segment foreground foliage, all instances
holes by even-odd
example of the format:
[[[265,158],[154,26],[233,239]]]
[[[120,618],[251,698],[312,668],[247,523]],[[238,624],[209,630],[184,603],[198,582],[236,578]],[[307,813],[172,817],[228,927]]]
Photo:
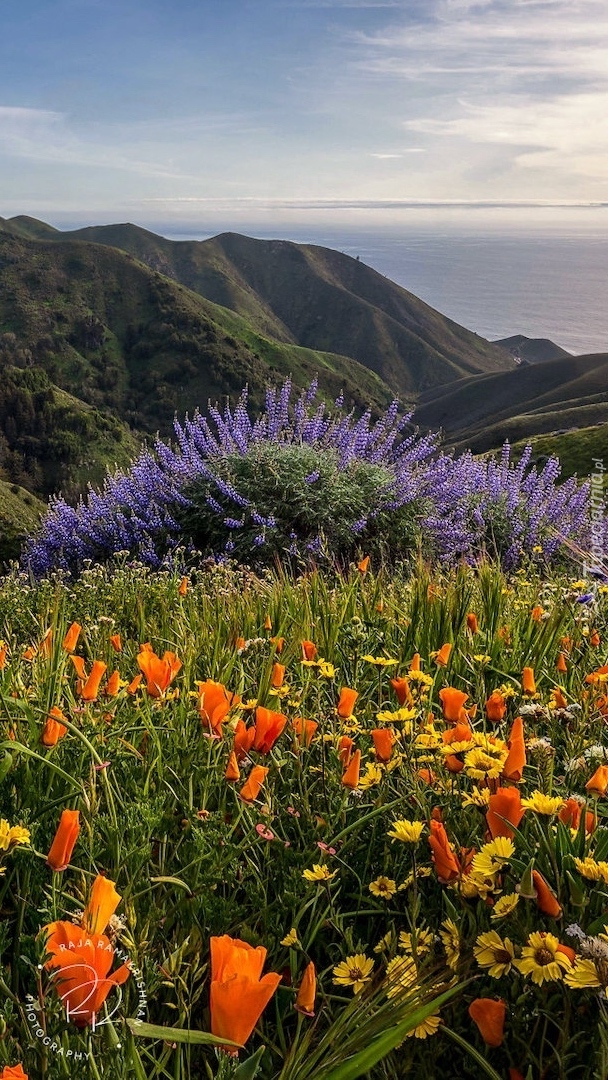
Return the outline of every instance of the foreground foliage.
[[[211,564],[189,579],[137,567],[91,568],[75,582],[7,578],[0,589],[2,728],[0,800],[2,1065],[47,1080],[74,1075],[96,1077],[246,1077],[292,1080],[419,1076],[484,1077],[600,1078],[607,1073],[608,896],[606,586],[516,574],[509,579],[490,564],[437,576],[420,564],[412,578],[376,576],[364,561],[343,578],[313,572],[296,581]],[[91,964],[98,980],[94,1002],[70,976]],[[246,1042],[237,1058],[215,1046]],[[113,965],[101,970],[93,944]],[[234,964],[242,981],[231,999]],[[60,959],[72,942],[70,966]]]

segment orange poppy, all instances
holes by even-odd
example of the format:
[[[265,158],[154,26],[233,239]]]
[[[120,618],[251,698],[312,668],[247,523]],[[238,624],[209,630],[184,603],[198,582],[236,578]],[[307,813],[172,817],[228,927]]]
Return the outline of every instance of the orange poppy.
[[[451,882],[460,876],[461,868],[450,843],[444,825],[431,817],[429,843],[432,850],[432,857],[439,881],[443,883]]]
[[[371,734],[374,744],[376,760],[382,762],[388,762],[391,758],[395,741],[395,737],[390,728],[372,729]]]
[[[234,750],[238,761],[242,761],[247,756],[253,745],[256,733],[254,727],[248,728],[242,718],[238,718],[236,726],[234,740]]]
[[[88,702],[97,700],[97,698],[102,677],[107,669],[107,665],[103,661],[95,660],[93,664],[88,678],[84,684],[80,692],[83,700]]]
[[[114,958],[114,949],[108,937],[66,921],[60,921],[48,925],[45,929],[48,933],[46,951],[51,955],[44,965],[53,975],[53,985],[66,1008],[67,1018],[80,1028],[95,1024],[96,1017],[111,990],[126,981],[131,973],[129,964],[125,963],[115,971],[110,973]]]
[[[492,839],[500,836],[504,837],[513,838],[526,809],[522,806],[520,791],[515,787],[498,787],[494,793],[490,796],[486,820]]]
[[[230,754],[227,766],[225,772],[225,779],[230,782],[237,782],[240,778],[240,771],[238,765],[237,757],[234,749]]]
[[[0,1075],[0,1080],[28,1080],[28,1075],[23,1070],[23,1069],[20,1063],[15,1066],[5,1066]]]
[[[73,652],[75,648],[82,628],[80,624],[76,622],[73,622],[66,633],[62,643],[62,648],[69,653]]]
[[[439,650],[435,657],[435,663],[439,666],[447,666],[451,652],[453,647],[451,643],[445,643]]]
[[[196,683],[199,693],[198,707],[202,722],[205,729],[220,737],[223,735],[222,723],[232,706],[240,703],[241,699],[238,695],[231,694],[222,683],[208,679],[204,682],[200,681]]]
[[[592,794],[598,796],[604,796],[608,787],[608,766],[601,764],[596,770],[592,777],[588,780],[585,786],[586,790]]]
[[[84,682],[86,679],[86,667],[84,658],[76,655],[71,654],[70,659],[76,671],[78,679]]]
[[[358,691],[347,687],[342,687],[340,691],[339,701],[337,707],[337,712],[338,716],[345,719],[351,716],[354,705],[359,695]]]
[[[134,677],[128,685],[126,689],[128,694],[134,695],[139,687],[143,679],[143,675],[140,673]]]
[[[278,654],[282,653],[286,639],[283,637],[270,637],[270,642],[275,645],[275,649]]]
[[[147,681],[146,690],[151,697],[160,698],[165,692],[183,665],[181,661],[172,651],[165,651],[162,659],[155,654],[148,642],[140,647],[140,651],[137,657],[137,662]]]
[[[471,1018],[477,1026],[482,1037],[488,1047],[497,1047],[502,1044],[504,1036],[504,1027],[506,1012],[506,1004],[502,999],[497,1001],[490,998],[477,998],[471,1004],[468,1011]]]
[[[576,951],[572,947],[559,943],[556,948],[556,952],[559,952],[564,955],[568,958],[571,964],[574,964],[577,958]]]
[[[532,621],[539,622],[542,620],[543,611],[543,607],[541,605],[537,605],[532,608],[531,613],[530,612]]]
[[[572,829],[577,829],[579,825],[583,804],[573,797],[569,797],[564,803],[558,814],[558,819]],[[591,811],[586,811],[585,820],[585,829],[587,833],[593,832],[597,826],[597,817]]]
[[[596,647],[600,645],[601,639],[599,634],[596,629],[589,635],[589,641],[591,646]]]
[[[120,674],[118,670],[114,670],[107,682],[104,692],[106,696],[111,697],[115,696],[118,694],[120,687]]]
[[[64,809],[61,814],[60,821],[46,859],[47,865],[57,872],[64,871],[69,864],[80,831],[79,810]]]
[[[114,882],[102,875],[98,875],[94,881],[82,919],[82,925],[86,932],[93,934],[104,932],[122,897],[116,890]]]
[[[284,680],[286,670],[285,666],[277,662],[274,662],[272,670],[272,679],[271,684],[273,689],[278,689],[282,687]]]
[[[7,653],[7,647],[4,642],[0,642],[0,670],[4,669],[6,663]]]
[[[268,630],[268,631],[272,629],[272,623],[271,619],[269,615],[266,615],[263,626],[263,629]]]
[[[508,740],[509,753],[504,765],[502,775],[507,779],[513,782],[517,782],[521,781],[523,774],[523,770],[526,763],[526,755],[523,722],[521,715],[517,715],[513,723]]]
[[[524,694],[533,695],[537,693],[534,673],[534,669],[531,667],[524,667],[522,674],[522,686]]]
[[[316,659],[318,652],[316,645],[310,640],[303,640],[301,643],[302,655],[304,660],[309,661],[313,661]]]
[[[60,738],[66,734],[67,728],[64,722],[66,718],[59,707],[53,706],[48,715],[45,722],[41,738],[43,745],[50,747],[55,746]]]
[[[292,722],[292,727],[296,736],[297,740],[302,747],[309,747],[318,727],[318,722],[308,719],[304,719],[300,717],[296,717]]]
[[[567,668],[566,656],[565,656],[564,652],[560,652],[556,664],[556,670],[560,673],[566,673],[568,669]]]
[[[467,627],[472,634],[477,633],[479,628],[478,623],[477,615],[473,612],[469,612],[466,617]]]
[[[412,658],[409,665],[409,670],[417,672],[421,670],[420,655],[419,653],[415,653]]]
[[[305,970],[298,992],[295,1005],[295,1009],[306,1016],[312,1017],[315,1015],[314,1010],[316,991],[316,974],[314,962],[310,961]]]
[[[409,681],[405,676],[392,678],[390,679],[390,683],[396,694],[400,706],[409,705],[413,705],[413,699],[411,694]]]
[[[354,744],[354,740],[348,736],[344,735],[338,739],[338,752],[340,760],[344,768],[348,766],[351,758],[351,754]]]
[[[109,640],[112,647],[116,652],[122,652],[122,646],[121,635],[118,633],[110,636]]]
[[[51,626],[45,633],[40,641],[39,650],[41,656],[47,658],[51,657],[53,637],[53,629]]]
[[[439,696],[442,703],[443,713],[444,719],[450,723],[466,722],[468,719],[467,714],[464,708],[464,703],[468,697],[468,693],[461,691],[454,687],[449,686],[439,690]]]
[[[246,802],[252,802],[257,798],[269,770],[262,766],[256,765],[252,768],[247,780],[239,793],[241,798]]]
[[[417,774],[423,782],[429,785],[433,785],[436,781],[436,777],[434,773],[431,769],[427,768],[421,768],[417,770]]]
[[[361,750],[357,749],[353,753],[348,765],[342,777],[342,785],[352,790],[356,789],[358,785],[360,772]]]
[[[567,700],[559,687],[555,687],[552,691],[553,702],[556,708],[564,709],[567,708]]]
[[[506,713],[507,708],[505,696],[498,690],[494,690],[485,703],[485,707],[486,715],[489,721],[494,723],[502,721]]]
[[[533,868],[532,873],[533,884],[536,890],[536,902],[539,910],[550,917],[556,919],[560,917],[562,913],[562,909],[557,900],[554,894],[541,874]]]
[[[253,749],[264,754],[269,752],[284,729],[288,719],[284,714],[273,711],[259,705],[255,711],[255,733],[253,743]]]
[[[368,571],[370,560],[370,556],[366,556],[358,562],[357,567],[360,574],[364,575]]]
[[[187,596],[188,586],[188,576],[182,576],[178,590],[178,594],[182,597]]]
[[[243,636],[238,636],[235,641],[235,648],[237,651],[241,651],[245,648],[246,644],[246,640]]]
[[[263,1011],[275,992],[282,978],[280,974],[272,972],[260,977],[268,951],[262,946],[253,947],[243,941],[225,935],[210,938],[211,964],[210,1005],[212,1034],[244,1046],[253,1031]],[[223,1047],[231,1054],[239,1053],[234,1047]]]

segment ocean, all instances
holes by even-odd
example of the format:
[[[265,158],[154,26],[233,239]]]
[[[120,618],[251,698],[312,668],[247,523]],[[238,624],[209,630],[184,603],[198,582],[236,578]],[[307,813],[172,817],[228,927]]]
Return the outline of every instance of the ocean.
[[[534,338],[548,338],[573,354],[608,352],[608,221],[599,216],[599,225],[587,222],[552,227],[518,222],[508,227],[440,221],[369,225],[296,224],[223,224],[212,228],[155,226],[155,230],[174,240],[203,239],[229,230],[264,239],[285,239],[331,247],[362,260],[451,319],[490,340],[521,334]]]

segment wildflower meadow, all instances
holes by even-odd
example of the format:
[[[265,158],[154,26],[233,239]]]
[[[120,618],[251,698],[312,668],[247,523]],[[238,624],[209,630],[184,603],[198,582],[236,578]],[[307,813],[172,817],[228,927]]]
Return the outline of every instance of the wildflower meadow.
[[[285,397],[273,431],[252,426],[235,447],[235,425],[246,430],[245,412],[215,417],[222,447],[193,448],[192,431],[211,433],[199,418],[175,448],[146,452],[155,480],[141,484],[144,458],[72,510],[57,499],[23,561],[0,581],[0,906],[0,1078],[11,1078],[343,1080],[419,1077],[567,1080],[608,1077],[608,587],[599,573],[583,575],[585,486],[558,485],[555,465],[533,473],[528,462],[476,463],[463,496],[464,461],[434,455],[434,441],[407,435],[395,412],[379,421],[331,420],[317,407],[313,439],[303,399],[293,414]],[[325,469],[336,500],[351,463],[384,472],[379,494],[339,533],[340,557],[331,562],[332,522],[315,532],[310,506],[299,520],[269,503],[267,477],[300,438],[307,455],[293,491],[311,492]],[[236,467],[254,443],[259,480]],[[215,554],[193,552],[202,535],[217,537]],[[396,555],[390,556],[390,513],[398,517]],[[289,558],[254,559],[266,544]],[[263,474],[260,457],[274,441],[274,461]],[[235,559],[247,534],[251,559]],[[463,543],[467,527],[480,541]]]

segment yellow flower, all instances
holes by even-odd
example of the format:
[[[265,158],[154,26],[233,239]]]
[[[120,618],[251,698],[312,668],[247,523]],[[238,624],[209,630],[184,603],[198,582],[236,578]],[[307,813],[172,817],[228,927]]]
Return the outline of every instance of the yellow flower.
[[[472,778],[479,780],[495,779],[499,777],[508,756],[509,751],[505,742],[477,732],[473,737],[476,745],[465,754],[464,761],[465,772]]]
[[[415,986],[417,978],[417,971],[415,962],[410,956],[399,956],[390,961],[386,966],[387,997],[392,998],[398,996],[408,990],[410,990]]]
[[[579,858],[574,858],[574,861],[576,868],[581,875],[588,880],[597,881],[601,879],[601,873],[600,864],[594,860],[591,856],[587,856],[583,861]]]
[[[533,982],[539,985],[546,981],[557,981],[563,977],[563,971],[571,968],[571,962],[565,954],[557,951],[559,943],[558,939],[552,934],[543,932],[532,932],[528,939],[528,945],[522,948],[522,959],[514,961],[514,966],[524,975],[530,974]]]
[[[537,790],[527,798],[523,798],[521,801],[524,807],[542,815],[548,816],[552,816],[558,813],[564,802],[563,798],[548,796]]]
[[[484,809],[488,806],[491,793],[489,788],[479,789],[475,784],[469,793],[464,793],[462,797],[462,803],[463,807],[468,806],[475,806]]]
[[[306,880],[312,882],[327,881],[332,879],[338,871],[330,872],[326,865],[317,864],[313,864],[313,870],[305,869],[302,875]]]
[[[433,872],[431,867],[423,866],[417,868],[415,876],[413,870],[399,887],[399,891],[407,890],[409,888],[414,884],[415,880],[431,877]]]
[[[414,1037],[418,1039],[424,1039],[437,1033],[438,1028],[442,1022],[440,1017],[436,1012],[428,1016],[422,1023],[416,1026],[413,1030],[409,1032],[407,1037]]]
[[[481,664],[486,664],[492,661],[492,656],[485,654],[476,654],[473,656],[473,660]]]
[[[518,893],[503,895],[496,901],[490,916],[492,920],[497,920],[507,916],[516,908],[520,898]]]
[[[30,834],[29,830],[21,826],[10,826],[6,819],[0,819],[0,850],[8,851],[13,847],[20,844],[28,844],[30,840]]]
[[[423,955],[431,950],[434,939],[434,935],[432,931],[428,929],[422,928],[417,930],[414,934],[404,931],[400,931],[398,941],[399,947],[411,955]]]
[[[515,850],[515,846],[512,839],[505,837],[497,837],[490,842],[486,843],[474,857],[472,863],[472,872],[483,877],[490,877],[499,873],[504,866],[508,864]]]
[[[409,670],[407,674],[408,681],[410,684],[415,683],[420,683],[420,692],[425,692],[425,689],[433,685],[433,677],[421,671],[415,671]]]
[[[387,835],[393,839],[415,844],[419,842],[424,826],[423,822],[416,822],[405,819],[400,819],[393,822],[393,826]]]
[[[363,954],[355,954],[348,957],[333,968],[333,983],[337,985],[350,986],[355,994],[360,992],[366,983],[370,981],[374,965],[374,961]]]
[[[383,667],[387,667],[395,665],[398,663],[398,659],[390,659],[383,657],[375,657],[369,654],[362,656],[363,660],[376,666]]]
[[[379,876],[377,879],[369,884],[369,891],[375,896],[387,900],[391,899],[397,891],[397,886],[395,881],[384,876]]]
[[[514,947],[509,938],[501,939],[496,931],[489,931],[478,936],[473,951],[475,958],[480,966],[488,969],[488,974],[495,978],[499,978],[508,973],[511,969],[514,959]]]
[[[383,777],[383,770],[381,766],[372,762],[367,762],[365,770],[360,776],[358,786],[359,790],[365,790],[381,781]]]
[[[298,936],[296,928],[292,928],[289,932],[280,942],[281,945],[285,947],[289,947],[300,944],[298,938]]]
[[[329,679],[334,678],[336,669],[333,664],[325,660],[320,660],[319,665],[319,671],[322,676]]]
[[[374,948],[373,951],[376,953],[380,953],[391,950],[393,943],[393,931],[389,930],[380,940]]]
[[[402,731],[407,735],[411,734],[412,727],[410,722],[415,718],[417,710],[414,708],[408,708],[404,707],[394,711],[384,710],[376,714],[376,719],[381,722],[404,724]]]
[[[603,982],[599,975],[598,969],[593,959],[577,957],[573,966],[568,970],[564,976],[564,981],[569,988],[574,989],[590,989],[605,988],[608,978],[608,968],[605,960],[603,963],[603,974],[605,981]]]
[[[471,872],[454,881],[450,886],[464,898],[476,898],[485,899],[495,890],[495,882],[493,877],[486,878],[471,871]]]
[[[451,918],[447,918],[440,924],[444,929],[439,930],[439,935],[446,952],[446,965],[453,970],[457,969],[460,955],[460,936],[458,928]]]

